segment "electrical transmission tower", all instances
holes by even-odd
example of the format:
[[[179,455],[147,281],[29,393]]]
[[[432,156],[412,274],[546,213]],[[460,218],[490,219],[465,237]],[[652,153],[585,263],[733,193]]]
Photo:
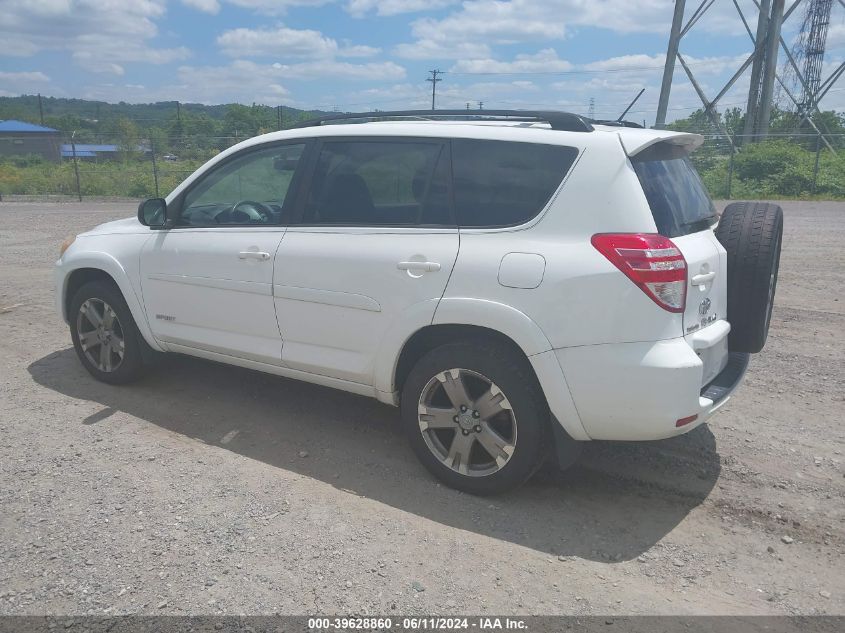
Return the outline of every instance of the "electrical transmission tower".
[[[793,93],[801,95],[795,109],[799,115],[812,111],[817,104],[817,96],[822,85],[822,71],[828,31],[834,0],[810,0],[806,4],[802,26],[791,52],[796,67],[803,68],[803,81],[793,70],[788,60],[784,65],[783,71],[784,83],[788,84]]]
[[[587,117],[591,120],[595,120],[595,100],[592,96],[589,100],[589,104]]]
[[[787,9],[785,0],[755,0],[754,4],[758,9],[756,31],[752,31],[749,21],[737,2],[733,0],[733,5],[750,40],[752,51],[714,98],[708,98],[679,49],[682,39],[716,1],[702,0],[685,22],[685,0],[676,0],[655,124],[659,128],[665,126],[669,97],[674,78],[675,62],[678,61],[704,106],[704,112],[712,124],[734,145],[734,141],[723,124],[716,108],[718,103],[748,68],[752,68],[746,111],[744,137],[750,140],[760,140],[768,135],[776,81],[801,114],[801,125],[805,120],[821,136],[813,118],[819,111],[819,102],[845,72],[845,62],[841,63],[825,80],[820,79],[831,6],[834,0],[791,0]],[[781,26],[800,4],[810,4],[802,35],[805,39],[804,69],[800,65],[781,35]],[[800,93],[788,86],[781,73],[777,73],[777,59],[780,48],[784,51],[791,71],[801,83]],[[844,8],[845,0],[835,0]],[[824,143],[832,150],[827,140],[821,137]]]
[[[432,101],[431,110],[434,111],[436,103],[436,86],[438,82],[443,80],[437,76],[443,74],[444,71],[436,69],[428,71],[432,76],[425,80],[432,83]]]

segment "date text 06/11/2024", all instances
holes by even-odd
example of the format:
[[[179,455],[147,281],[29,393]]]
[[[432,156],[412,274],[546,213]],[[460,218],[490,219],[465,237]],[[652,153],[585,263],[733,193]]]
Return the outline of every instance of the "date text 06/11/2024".
[[[406,617],[394,620],[388,617],[314,617],[308,619],[308,628],[315,631],[324,630],[342,631],[347,630],[388,631],[465,630],[491,631],[500,630],[527,630],[525,620],[509,617],[496,617],[488,616],[471,618],[465,617],[431,617]]]

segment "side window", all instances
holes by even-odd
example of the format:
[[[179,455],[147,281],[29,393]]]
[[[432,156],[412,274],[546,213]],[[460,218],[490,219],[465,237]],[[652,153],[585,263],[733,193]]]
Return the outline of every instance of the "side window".
[[[388,225],[452,224],[448,192],[448,153],[441,142],[408,142],[362,141],[327,142],[322,145],[317,161],[303,219],[305,224]]]
[[[455,206],[459,227],[484,227],[507,226],[521,224],[536,216],[547,203],[571,167],[578,153],[576,148],[561,146],[515,142],[457,139],[452,141],[452,163]]]
[[[177,226],[256,225],[269,225],[281,223],[284,206],[292,179],[305,146],[304,144],[279,145],[250,152],[215,168],[201,179],[185,196]]]

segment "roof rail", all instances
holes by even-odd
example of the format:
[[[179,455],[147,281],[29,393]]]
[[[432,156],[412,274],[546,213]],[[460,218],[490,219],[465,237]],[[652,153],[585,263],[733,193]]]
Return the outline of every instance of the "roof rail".
[[[636,128],[643,129],[642,125],[635,122],[623,120],[589,120],[593,124],[618,127]]]
[[[365,122],[369,120],[400,119],[429,120],[495,120],[525,122],[547,122],[553,130],[580,132],[592,132],[593,128],[590,121],[578,115],[566,112],[552,111],[496,110],[410,110],[406,111],[393,111],[333,114],[298,123],[294,127],[299,128],[320,126],[327,123],[350,122],[358,120]]]

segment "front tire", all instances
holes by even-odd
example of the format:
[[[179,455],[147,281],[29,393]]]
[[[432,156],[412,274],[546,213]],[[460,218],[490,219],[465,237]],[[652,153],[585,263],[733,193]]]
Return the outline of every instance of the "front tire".
[[[480,340],[473,343],[453,343],[436,348],[421,358],[411,371],[403,387],[401,397],[401,415],[404,429],[418,458],[431,473],[451,487],[474,494],[495,494],[517,487],[529,479],[544,462],[548,444],[549,412],[543,394],[530,366],[524,357],[493,341]]]
[[[123,384],[134,381],[142,374],[144,367],[142,348],[144,344],[130,310],[118,288],[112,282],[94,281],[85,284],[75,293],[70,302],[68,316],[74,348],[85,369],[96,379],[109,384]]]

